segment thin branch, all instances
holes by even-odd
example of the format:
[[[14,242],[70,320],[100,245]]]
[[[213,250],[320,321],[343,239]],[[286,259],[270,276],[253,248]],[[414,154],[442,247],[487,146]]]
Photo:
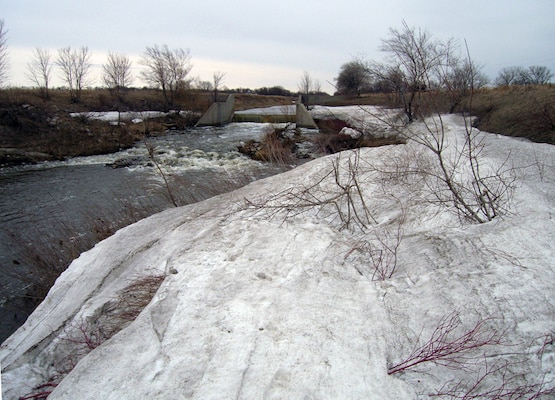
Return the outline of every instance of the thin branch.
[[[461,335],[456,336],[455,332],[460,325],[459,312],[454,312],[443,317],[437,325],[428,341],[414,349],[409,356],[402,361],[388,368],[389,375],[410,369],[422,363],[429,362],[449,367],[460,368],[467,362],[466,356],[471,352],[487,345],[499,344],[499,339],[494,331],[485,331],[485,321],[483,320],[477,322],[475,326]]]

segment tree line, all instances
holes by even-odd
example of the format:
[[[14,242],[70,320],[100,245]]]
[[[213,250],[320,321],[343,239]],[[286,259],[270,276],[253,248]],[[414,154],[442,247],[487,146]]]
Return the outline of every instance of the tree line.
[[[92,65],[90,60],[92,55],[86,45],[75,50],[68,46],[58,50],[57,55],[53,56],[49,51],[38,48],[33,51],[33,59],[27,66],[27,78],[39,88],[43,98],[48,99],[53,68],[54,66],[58,67],[62,79],[69,89],[70,97],[73,102],[80,102],[82,90],[91,84],[90,75]],[[156,88],[161,89],[165,105],[168,107],[174,104],[179,92],[190,87],[191,81],[189,74],[192,68],[191,57],[188,49],[171,49],[165,44],[161,46],[157,45],[146,48],[138,63],[144,67],[140,74],[144,81]],[[132,63],[129,57],[125,54],[109,52],[106,62],[102,64],[102,80],[105,86],[119,94],[124,89],[130,87],[133,81],[131,69]]]
[[[394,82],[402,77],[393,70],[390,70],[391,75],[385,76],[372,69],[373,64],[363,59],[355,59],[341,65],[337,79],[335,79],[337,92],[341,94],[355,95],[359,95],[363,93],[386,92],[391,90],[392,86],[395,86]],[[481,72],[482,68],[474,64],[474,81],[476,89],[492,84],[498,87],[513,85],[540,85],[549,84],[553,75],[550,69],[545,66],[531,66],[527,68],[520,66],[516,66],[506,67],[500,70],[497,77],[492,82],[486,75]],[[461,65],[457,70],[453,77],[455,80],[464,81],[465,75],[470,65]]]
[[[466,43],[463,49],[453,38],[443,41],[435,39],[426,31],[410,27],[404,22],[401,30],[390,28],[388,37],[384,38],[379,49],[386,54],[386,62],[369,61],[362,58],[356,58],[343,64],[335,81],[337,93],[349,95],[359,95],[363,93],[382,92],[390,93],[394,92],[406,98],[408,105],[417,92],[438,89],[447,89],[452,94],[457,93],[457,98],[470,88],[476,89],[491,84],[490,79],[482,72],[482,68],[470,58]],[[494,86],[521,85],[542,85],[550,82],[553,74],[546,66],[531,66],[527,68],[518,66],[503,68],[493,82]],[[454,106],[458,102],[453,98]]]
[[[166,107],[171,107],[183,91],[194,88],[204,91],[213,92],[214,99],[218,99],[218,93],[221,89],[226,74],[220,71],[214,72],[212,81],[208,81],[190,78],[190,72],[192,68],[190,50],[180,48],[170,49],[166,44],[147,47],[138,62],[143,68],[139,75],[144,82],[153,87],[161,90]],[[81,99],[82,90],[93,85],[91,77],[92,67],[91,59],[92,55],[88,47],[72,48],[68,46],[60,49],[54,54],[42,48],[35,48],[25,74],[28,81],[38,88],[42,98],[49,100],[53,77],[54,68],[57,68],[64,85],[68,88],[71,101],[78,103]],[[102,66],[101,80],[103,85],[119,95],[133,84],[132,62],[126,54],[110,52]],[[8,60],[7,45],[7,31],[4,24],[4,20],[0,19],[0,87],[4,84],[7,77]],[[293,96],[297,94],[280,86],[254,88],[242,88],[226,91],[240,93],[252,93],[262,95]],[[302,92],[321,87],[305,72]]]
[[[91,59],[92,55],[88,47],[73,48],[69,47],[60,48],[55,55],[49,51],[38,47],[34,49],[31,61],[27,64],[26,77],[34,86],[38,87],[41,95],[45,99],[49,99],[54,69],[57,68],[62,80],[69,90],[71,101],[80,102],[83,89],[90,86],[93,82],[91,77],[92,67]],[[192,68],[191,57],[189,50],[180,48],[170,49],[166,44],[160,45],[147,46],[138,63],[143,66],[140,76],[147,84],[155,88],[161,89],[165,106],[171,107],[183,91],[190,88],[194,80],[189,76]],[[131,86],[134,78],[132,74],[132,62],[126,54],[110,52],[105,63],[102,64],[101,82],[118,95],[125,89]],[[0,18],[0,87],[7,81],[8,62],[7,33],[4,21]],[[211,89],[217,93],[225,74],[219,72],[214,74],[214,84]]]

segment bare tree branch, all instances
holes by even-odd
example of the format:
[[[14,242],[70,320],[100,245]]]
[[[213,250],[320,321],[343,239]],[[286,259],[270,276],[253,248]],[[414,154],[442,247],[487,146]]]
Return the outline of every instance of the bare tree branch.
[[[456,331],[461,324],[459,316],[459,312],[454,312],[443,317],[438,323],[431,336],[425,343],[418,346],[402,361],[388,368],[388,374],[392,374],[411,369],[422,363],[429,362],[454,368],[462,368],[469,360],[468,356],[474,351],[484,346],[498,344],[499,340],[495,332],[485,330],[485,320],[478,321],[472,328],[462,334],[457,334]]]
[[[5,26],[4,20],[0,18],[0,87],[2,87],[6,80],[8,76],[8,68],[9,66],[7,40],[7,34],[8,32]]]
[[[72,50],[70,46],[58,50],[58,57],[56,63],[61,70],[62,74],[62,79],[68,84],[71,100],[75,102],[79,102],[83,88],[90,83],[87,79],[90,71],[91,65],[90,60],[91,56],[87,47],[82,47],[77,50]]]
[[[102,65],[103,69],[103,80],[106,85],[117,92],[121,89],[131,86],[132,80],[131,69],[132,63],[127,55],[109,52],[107,62]]]
[[[28,64],[28,69],[27,78],[33,83],[38,86],[43,99],[50,99],[49,90],[49,86],[51,78],[52,66],[53,66],[50,52],[36,47],[33,54],[34,58],[33,61]]]

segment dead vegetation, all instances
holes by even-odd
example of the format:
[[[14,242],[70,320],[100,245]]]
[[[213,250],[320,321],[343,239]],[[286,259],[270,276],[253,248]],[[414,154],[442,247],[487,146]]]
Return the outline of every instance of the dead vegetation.
[[[107,89],[85,90],[79,103],[72,102],[65,90],[53,90],[48,101],[43,100],[36,91],[28,89],[10,89],[1,91],[0,102],[0,165],[8,165],[58,159],[61,160],[69,157],[111,153],[132,146],[146,134],[155,135],[166,132],[168,128],[183,129],[194,124],[193,113],[182,114],[174,113],[149,121],[149,125],[132,123],[112,124],[86,117],[86,113],[92,111],[104,112],[109,111],[142,111],[161,110],[162,105],[155,90],[130,89],[117,95]],[[193,110],[203,110],[206,102],[205,98],[192,93],[187,99],[183,99],[180,109]],[[85,113],[80,117],[71,117],[69,113]]]
[[[535,142],[555,144],[555,88],[552,83],[545,85],[518,85],[503,87],[474,89],[471,114],[477,118],[473,126],[483,131],[510,136],[527,138]],[[358,96],[327,96],[318,99],[318,104],[330,106],[353,105],[373,105],[394,108],[399,106],[396,98],[392,94],[384,93],[371,93]],[[444,100],[435,101],[435,105],[444,104],[440,110],[431,111],[449,113],[449,100],[446,96]],[[453,111],[459,113],[468,111],[465,107],[468,102],[468,98],[463,98],[458,106]],[[418,94],[424,98],[430,94],[437,95],[432,92],[422,92]],[[430,103],[424,100],[423,104]]]
[[[501,346],[505,346],[503,332],[498,332],[491,326],[493,321],[489,319],[480,319],[469,328],[465,328],[458,310],[445,315],[432,328],[432,333],[426,341],[417,340],[417,344],[409,355],[401,361],[389,367],[387,373],[391,375],[411,371],[415,373],[430,373],[430,369],[422,365],[427,363],[464,372],[465,379],[457,381],[448,381],[438,390],[429,396],[445,399],[486,399],[503,400],[526,399],[550,399],[555,393],[552,383],[547,381],[545,373],[541,371],[541,354],[530,354],[526,351],[520,352],[516,349],[510,353],[495,351]],[[535,374],[529,374],[535,379],[531,381],[518,371],[524,363],[539,369]]]
[[[55,373],[47,381],[33,388],[28,394],[24,395],[21,399],[46,399],[58,384],[77,364],[82,358],[120,331],[137,318],[140,313],[151,301],[165,278],[165,274],[153,273],[131,279],[128,285],[117,293],[111,300],[107,302],[97,315],[85,318],[78,318],[66,325],[63,333],[56,342],[56,358],[51,365]]]
[[[262,213],[267,218],[279,218],[285,221],[300,215],[312,213],[337,225],[339,230],[348,229],[360,229],[364,231],[371,225],[376,223],[371,211],[367,205],[360,181],[359,165],[361,160],[358,150],[343,158],[339,156],[331,162],[331,168],[311,185],[305,186],[295,186],[284,189],[283,191],[254,199],[245,199],[245,207],[257,213]]]
[[[472,109],[472,114],[478,117],[475,126],[484,131],[502,134],[507,136],[524,137],[536,142],[555,144],[555,89],[554,85],[530,86],[515,86],[481,90],[474,94]]]
[[[31,232],[23,230],[9,233],[10,246],[18,250],[19,258],[12,260],[11,268],[4,268],[1,273],[3,282],[13,282],[20,290],[5,290],[6,301],[0,309],[0,318],[5,331],[12,331],[22,324],[27,317],[45,297],[57,278],[69,265],[76,258],[83,252],[89,250],[96,243],[114,234],[117,230],[155,213],[161,211],[164,207],[145,199],[138,203],[128,202],[120,203],[115,201],[102,210],[96,209],[87,210],[85,225],[77,235],[74,222],[59,218],[53,218],[47,225],[38,224],[35,230]]]

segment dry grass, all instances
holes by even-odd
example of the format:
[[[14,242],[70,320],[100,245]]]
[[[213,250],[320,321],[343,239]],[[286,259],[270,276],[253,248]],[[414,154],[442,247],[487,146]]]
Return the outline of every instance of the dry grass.
[[[290,163],[293,157],[293,152],[295,148],[295,142],[288,133],[292,132],[286,128],[279,128],[271,127],[265,134],[262,140],[260,149],[257,154],[263,162],[264,161],[280,164],[286,164]]]
[[[510,136],[525,137],[536,142],[555,144],[555,88],[552,84],[542,86],[515,86],[483,90],[475,94],[472,104],[472,114],[478,116],[477,127],[481,130]]]
[[[78,362],[93,350],[120,331],[137,318],[140,313],[151,301],[165,278],[165,274],[155,273],[150,275],[139,276],[130,280],[128,285],[116,294],[111,300],[106,303],[97,316],[76,319],[66,325],[58,340],[55,350],[55,357],[51,365],[55,373],[45,382],[35,387],[20,399],[46,399],[61,380],[74,369]]]
[[[509,136],[524,137],[534,141],[555,144],[555,86],[549,84],[541,86],[515,86],[495,88],[486,88],[475,91],[472,98],[466,97],[455,111],[460,112],[468,112],[477,117],[476,127],[484,131],[501,134]],[[391,94],[373,93],[360,96],[334,96],[322,97],[317,100],[319,104],[331,106],[352,105],[375,105],[389,107],[398,107],[399,105]],[[430,102],[427,98],[431,93],[423,92],[418,94],[417,102],[422,113],[449,111],[449,99],[437,97],[438,101]],[[438,110],[426,110],[422,108],[431,104],[442,109]],[[431,94],[438,97],[437,93]]]
[[[144,125],[116,127],[101,122],[84,119],[69,118],[69,112],[100,111],[118,110],[129,111],[162,110],[164,105],[160,91],[149,89],[130,89],[117,96],[107,89],[84,90],[80,103],[72,103],[66,90],[52,90],[50,101],[43,101],[37,90],[16,88],[0,91],[0,148],[23,149],[27,152],[35,152],[28,155],[27,161],[5,151],[0,163],[28,161],[52,158],[61,159],[68,156],[100,154],[115,151],[132,145],[145,133]],[[551,85],[538,86],[518,86],[484,89],[475,92],[470,109],[471,114],[478,117],[477,127],[482,130],[512,136],[526,137],[537,142],[555,143],[555,87]],[[373,93],[360,96],[313,96],[314,103],[332,106],[356,104],[366,104],[390,107],[399,106],[391,94]],[[289,105],[295,99],[285,96],[266,96],[250,94],[236,94],[235,110],[282,105]],[[204,112],[210,103],[210,93],[191,91],[182,95],[177,101],[174,108]],[[154,121],[149,128],[150,133],[164,132],[169,125],[182,128],[195,121]],[[442,112],[449,111],[448,98],[433,103],[435,107],[445,106]],[[469,99],[465,99],[457,112],[468,111]],[[419,93],[421,104],[429,104],[426,100],[427,92]]]
[[[281,105],[290,105],[297,99],[293,97],[283,96],[271,96],[251,94],[235,94],[235,110],[245,110],[255,108],[260,108]]]
[[[115,296],[112,300],[105,304],[98,319],[94,324],[97,329],[101,330],[105,340],[110,338],[122,329],[129,323],[135,320],[142,311],[150,302],[165,278],[165,275],[160,273],[152,273],[154,274],[137,277],[130,280],[128,285]]]

